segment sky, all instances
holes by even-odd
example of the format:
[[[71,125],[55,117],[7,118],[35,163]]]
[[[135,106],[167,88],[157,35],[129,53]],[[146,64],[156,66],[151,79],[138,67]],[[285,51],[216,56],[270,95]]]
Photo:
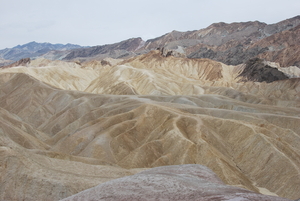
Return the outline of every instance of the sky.
[[[295,16],[300,15],[300,0],[184,0],[0,0],[0,49],[9,48],[19,45],[25,44],[32,41],[41,42],[60,43],[65,44],[69,43],[85,46],[90,46],[110,44],[135,37],[141,37],[145,40],[158,37],[174,30],[181,31],[185,31],[198,30],[206,27],[213,23],[220,22],[230,23],[235,22],[258,21],[270,24],[278,22]]]

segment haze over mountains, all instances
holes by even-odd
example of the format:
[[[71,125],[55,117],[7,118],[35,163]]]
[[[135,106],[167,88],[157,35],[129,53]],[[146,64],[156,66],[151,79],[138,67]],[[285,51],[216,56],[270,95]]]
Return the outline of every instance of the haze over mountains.
[[[300,16],[272,25],[256,22],[224,24],[219,22],[201,30],[182,33],[174,31],[158,38],[146,41],[136,38],[109,45],[63,50],[52,50],[34,59],[23,59],[11,65],[0,68],[0,200],[143,200],[150,199],[165,200],[294,200],[300,198],[300,101],[299,32]]]

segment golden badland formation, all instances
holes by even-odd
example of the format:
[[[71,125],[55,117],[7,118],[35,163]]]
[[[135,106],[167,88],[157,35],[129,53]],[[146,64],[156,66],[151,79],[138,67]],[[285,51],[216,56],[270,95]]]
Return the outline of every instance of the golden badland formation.
[[[163,50],[155,50],[127,59],[115,59],[109,58],[99,61],[74,62],[52,61],[43,58],[19,63],[16,67],[0,68],[0,200],[93,200],[143,200],[152,199],[193,200],[282,200],[296,199],[300,196],[300,69],[295,66],[281,68],[278,64],[257,59],[238,65],[229,65],[208,59],[182,58],[164,54]]]

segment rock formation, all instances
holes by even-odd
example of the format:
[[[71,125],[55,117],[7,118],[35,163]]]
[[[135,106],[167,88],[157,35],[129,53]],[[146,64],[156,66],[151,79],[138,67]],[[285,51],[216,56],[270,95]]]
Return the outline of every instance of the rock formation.
[[[256,58],[252,59],[250,59],[250,60],[246,62],[245,67],[243,71],[239,76],[246,81],[253,81],[262,82],[264,81],[268,83],[275,81],[280,80],[288,79],[289,77],[287,76],[282,72],[277,69],[270,66],[264,64],[263,60]]]

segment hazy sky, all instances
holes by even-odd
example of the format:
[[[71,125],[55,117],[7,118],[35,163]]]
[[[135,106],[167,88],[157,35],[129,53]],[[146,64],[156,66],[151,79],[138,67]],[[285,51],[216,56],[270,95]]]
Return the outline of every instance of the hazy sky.
[[[61,43],[65,44],[70,43],[90,46],[108,44],[117,42],[134,37],[141,37],[145,40],[151,38],[157,37],[173,30],[182,31],[195,30],[204,28],[215,22],[226,22],[259,21],[269,23],[275,23],[285,19],[293,17],[300,14],[300,0],[184,0],[0,0],[0,39],[1,37],[0,49],[27,43],[33,41],[40,42]]]

